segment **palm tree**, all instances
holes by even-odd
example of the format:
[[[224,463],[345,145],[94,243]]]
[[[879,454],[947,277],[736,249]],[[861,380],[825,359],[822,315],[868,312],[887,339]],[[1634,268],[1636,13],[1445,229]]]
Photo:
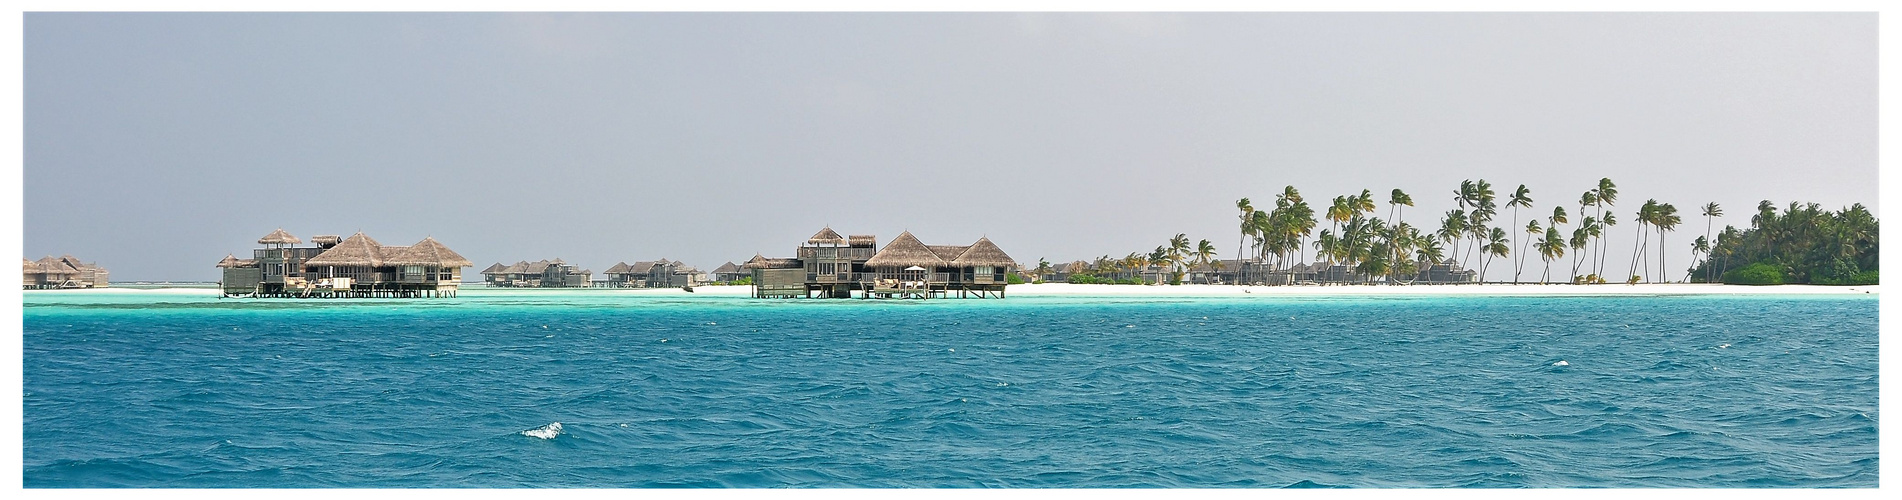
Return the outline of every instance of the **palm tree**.
[[[1540,226],[1539,219],[1529,220],[1523,231],[1528,235],[1528,241],[1520,246],[1521,263],[1526,254],[1525,247],[1528,245],[1532,245],[1535,239],[1544,233],[1544,229]],[[1515,278],[1515,284],[1519,281]]]
[[[1451,255],[1459,255],[1459,242],[1467,230],[1468,218],[1462,209],[1455,209],[1448,212],[1442,222],[1442,226],[1434,235],[1453,246]]]
[[[1217,250],[1208,239],[1204,239],[1199,241],[1194,252],[1195,257],[1198,265],[1203,266],[1210,266],[1216,257]],[[1209,278],[1205,275],[1204,280],[1206,284]]]
[[[1565,250],[1565,242],[1557,229],[1548,227],[1544,237],[1537,242],[1538,249],[1545,263],[1545,271],[1541,279],[1542,284],[1548,283],[1550,262],[1557,258],[1563,257]]]
[[[1664,238],[1665,234],[1673,230],[1682,221],[1674,206],[1668,203],[1660,204],[1653,222],[1657,230],[1660,241],[1660,256],[1659,269],[1662,282],[1669,283],[1668,272],[1665,262],[1665,247]]]
[[[1173,267],[1174,276],[1175,280],[1179,281],[1188,255],[1191,251],[1190,242],[1184,233],[1180,233],[1170,239],[1166,254]]]
[[[1579,263],[1578,256],[1584,248],[1588,245],[1589,239],[1589,226],[1591,219],[1588,215],[1581,223],[1579,227],[1575,228],[1572,236],[1568,242],[1574,256],[1574,264],[1572,267],[1572,273],[1571,282],[1575,283],[1579,282],[1577,274]]]
[[[1635,217],[1638,223],[1638,234],[1634,235],[1634,251],[1629,269],[1632,276],[1637,276],[1640,272],[1639,264],[1644,250],[1643,245],[1648,244],[1648,234],[1645,230],[1647,225],[1652,223],[1656,215],[1657,203],[1655,199],[1650,199],[1640,207]],[[1643,273],[1648,275],[1649,263],[1644,264]]]
[[[1394,188],[1391,193],[1389,202],[1390,206],[1390,219],[1394,220],[1397,222],[1403,222],[1403,218],[1404,211],[1398,208],[1401,206],[1415,206],[1411,197],[1401,189]],[[1398,216],[1395,215],[1398,210]]]
[[[1578,214],[1584,218],[1587,206],[1595,205],[1598,201],[1596,190],[1586,190],[1579,199],[1580,207]],[[1581,257],[1578,252],[1574,252],[1575,261]],[[1573,274],[1577,274],[1576,269]],[[1592,259],[1587,258],[1588,261]]]
[[[1505,230],[1495,227],[1490,229],[1488,236],[1488,242],[1482,247],[1482,258],[1490,254],[1491,258],[1484,259],[1480,276],[1483,283],[1486,269],[1493,260],[1499,257],[1508,257],[1511,248]]]
[[[1496,213],[1495,194],[1489,182],[1481,178],[1473,186],[1471,193],[1472,198],[1466,203],[1472,207],[1467,234],[1475,241],[1474,247],[1469,247],[1469,253],[1483,244],[1489,233],[1487,225],[1492,219]],[[1481,276],[1482,282],[1485,277]]]
[[[1618,194],[1616,186],[1609,178],[1601,178],[1594,192],[1594,201],[1599,213],[1598,219],[1608,226],[1616,225],[1614,219],[1605,214],[1604,207],[1608,205],[1615,206]],[[1598,267],[1596,274],[1602,277],[1605,256],[1604,243],[1602,236],[1597,239]]]
[[[1046,260],[1040,257],[1038,266],[1033,271],[1037,276],[1037,280],[1042,281],[1043,277],[1049,274],[1054,270],[1050,263]]]
[[[1606,211],[1602,211],[1602,217],[1598,222],[1603,229],[1595,232],[1594,237],[1597,242],[1599,248],[1597,258],[1600,269],[1593,274],[1603,279],[1603,260],[1606,256],[1603,253],[1603,239],[1609,232],[1609,228],[1616,226],[1618,222],[1614,212]]]
[[[1699,261],[1698,256],[1704,256],[1707,262],[1711,248],[1709,238],[1705,236],[1700,236],[1692,243],[1693,261]],[[1687,281],[1691,277],[1687,272]],[[1691,271],[1695,271],[1695,266]]]
[[[1602,224],[1591,216],[1586,216],[1581,219],[1580,226],[1576,232],[1581,232],[1585,239],[1585,247],[1589,248],[1591,240],[1602,235]],[[1574,252],[1575,259],[1572,271],[1573,276],[1579,276],[1581,264],[1580,259],[1583,258],[1588,263],[1590,258],[1585,256],[1585,250],[1575,247]],[[1588,273],[1588,276],[1596,277],[1596,273]]]
[[[1570,222],[1565,211],[1562,206],[1555,206],[1551,216],[1547,219],[1549,223],[1550,228],[1556,229],[1560,225]]]
[[[1710,202],[1702,207],[1701,215],[1707,216],[1707,230],[1705,238],[1707,242],[1710,238],[1715,217],[1724,215],[1721,206],[1715,202]],[[1707,259],[1709,258],[1709,249],[1707,244],[1702,251]],[[1706,283],[1710,281],[1707,275]]]
[[[1245,197],[1236,202],[1236,206],[1240,212],[1240,223],[1241,239],[1238,243],[1237,262],[1240,263],[1242,258],[1242,252],[1246,241],[1251,234],[1254,209],[1249,198]],[[1237,282],[1240,282],[1239,276]]]
[[[1531,208],[1533,200],[1530,196],[1530,190],[1522,183],[1512,194],[1507,206],[1513,209],[1514,215],[1513,227],[1518,227],[1519,208]],[[1525,253],[1521,252],[1515,265],[1514,282],[1519,282],[1523,267]],[[1516,242],[1516,232],[1513,236],[1513,244],[1515,248],[1524,248]]]
[[[1418,260],[1429,266],[1439,264],[1444,258],[1444,250],[1440,245],[1438,240],[1434,238],[1422,238],[1419,242],[1415,249],[1415,253]]]

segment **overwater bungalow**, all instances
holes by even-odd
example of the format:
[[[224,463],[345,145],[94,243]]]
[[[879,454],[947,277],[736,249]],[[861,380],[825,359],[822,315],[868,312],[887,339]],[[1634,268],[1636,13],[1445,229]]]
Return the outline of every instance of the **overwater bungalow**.
[[[496,263],[482,271],[485,283],[497,287],[558,288],[589,287],[591,282],[592,271],[569,264],[558,258],[553,260],[540,260],[535,262],[519,261],[515,264],[507,265]]]
[[[313,236],[311,247],[299,247],[301,240],[280,228],[257,241],[265,247],[253,250],[253,259],[239,259],[230,254],[216,265],[222,269],[220,287],[226,296],[320,298],[373,297],[409,298],[418,297],[455,297],[461,279],[461,268],[473,266],[471,262],[431,237],[410,246],[384,246],[360,232],[346,238],[330,235]]]
[[[52,289],[103,288],[109,286],[109,271],[93,263],[83,262],[69,254],[58,257],[47,256],[37,261],[23,259],[23,289]]]
[[[842,236],[828,227],[821,230],[796,249],[796,257],[789,259],[771,259],[758,255],[740,267],[752,272],[754,297],[886,298],[1003,297],[1007,274],[1016,268],[1016,262],[987,238],[982,238],[969,245],[926,245],[906,231],[879,250],[873,235]]]
[[[664,258],[656,261],[638,261],[632,264],[618,262],[605,271],[605,281],[601,282],[600,286],[611,288],[670,288],[691,287],[704,281],[705,275],[696,268],[679,261],[672,261]]]

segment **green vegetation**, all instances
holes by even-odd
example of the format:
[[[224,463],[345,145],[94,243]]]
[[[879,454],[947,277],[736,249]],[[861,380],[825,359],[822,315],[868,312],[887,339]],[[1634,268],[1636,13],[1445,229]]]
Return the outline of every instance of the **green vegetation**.
[[[1008,273],[1006,277],[1007,285],[1018,285],[1025,284],[1025,279],[1019,274],[1015,272]]]
[[[1688,271],[1699,281],[1714,281],[1714,277],[1726,283],[1753,284],[1795,283],[1845,285],[1878,284],[1878,220],[1860,203],[1835,212],[1822,210],[1818,204],[1791,202],[1780,215],[1774,203],[1766,200],[1759,203],[1750,228],[1741,230],[1729,225],[1712,242],[1707,239],[1692,243],[1693,249],[1704,255],[1704,260]],[[1707,205],[1704,213],[1721,215],[1721,210]]]
[[[1760,285],[1772,285],[1783,284],[1783,274],[1777,266],[1759,262],[1740,268],[1731,270],[1723,274],[1723,282],[1729,284]]]

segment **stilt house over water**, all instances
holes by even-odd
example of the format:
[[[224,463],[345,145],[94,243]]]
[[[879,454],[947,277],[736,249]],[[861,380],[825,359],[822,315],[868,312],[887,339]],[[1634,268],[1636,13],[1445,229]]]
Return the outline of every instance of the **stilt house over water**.
[[[926,245],[908,232],[903,232],[881,249],[876,249],[875,236],[855,235],[844,238],[827,226],[796,249],[797,257],[790,259],[771,259],[758,255],[740,267],[752,271],[754,297],[884,298],[1003,297],[1007,276],[1016,266],[1016,262],[987,238],[981,238],[970,245]]]
[[[253,250],[253,259],[238,259],[230,255],[216,265],[222,269],[221,288],[224,294],[257,297],[341,298],[346,297],[455,297],[461,279],[461,269],[474,264],[430,236],[412,246],[384,246],[360,232],[346,238],[330,235],[314,236],[312,247],[297,247],[301,240],[280,228],[257,241],[265,247]]]
[[[494,264],[481,272],[489,285],[499,287],[566,288],[589,287],[593,271],[579,268],[558,258],[551,261],[546,259],[534,262],[520,261],[515,264],[505,266],[499,263]]]
[[[23,289],[61,289],[84,288],[103,288],[109,286],[109,271],[92,263],[85,263],[70,255],[58,257],[47,256],[37,261],[23,259]]]
[[[632,264],[618,262],[604,271],[605,279],[600,285],[609,288],[670,288],[689,287],[699,284],[703,275],[699,270],[683,262],[669,260],[664,258],[657,261],[638,261]]]

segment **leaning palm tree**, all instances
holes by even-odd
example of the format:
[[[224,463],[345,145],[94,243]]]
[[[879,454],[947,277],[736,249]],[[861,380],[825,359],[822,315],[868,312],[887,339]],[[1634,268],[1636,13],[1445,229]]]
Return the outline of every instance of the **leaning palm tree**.
[[[1681,216],[1677,215],[1677,209],[1671,204],[1665,203],[1659,205],[1654,222],[1660,239],[1659,262],[1660,277],[1662,282],[1669,283],[1668,272],[1665,262],[1665,252],[1666,246],[1664,242],[1665,234],[1675,229],[1677,225],[1681,223]]]
[[[1580,280],[1577,274],[1579,265],[1579,255],[1584,248],[1588,245],[1590,232],[1589,229],[1591,219],[1588,215],[1578,227],[1574,229],[1572,236],[1568,241],[1574,257],[1574,261],[1570,281],[1577,284]]]
[[[1467,229],[1468,219],[1464,211],[1460,209],[1455,209],[1447,212],[1440,229],[1434,234],[1447,243],[1453,245],[1451,255],[1459,256],[1459,240],[1462,239]]]
[[[1598,204],[1598,199],[1596,190],[1586,190],[1581,196],[1579,200],[1580,207],[1577,213],[1582,217],[1586,217],[1586,208]],[[1592,261],[1593,257],[1586,257],[1578,255],[1578,252],[1574,252],[1574,258],[1577,260],[1582,257],[1588,261]],[[1593,249],[1595,252],[1595,245]]]
[[[1487,242],[1482,249],[1482,258],[1490,254],[1491,258],[1484,259],[1480,276],[1483,283],[1486,269],[1493,260],[1500,257],[1507,257],[1511,249],[1505,230],[1495,227],[1490,229]]]
[[[1644,245],[1648,243],[1648,233],[1645,229],[1654,221],[1658,204],[1655,199],[1650,199],[1640,207],[1636,214],[1635,218],[1638,223],[1638,234],[1634,235],[1634,251],[1629,268],[1631,276],[1638,276],[1641,271],[1639,266],[1644,253]],[[1649,263],[1645,262],[1642,273],[1648,275]]]
[[[1545,269],[1541,279],[1542,284],[1549,283],[1549,276],[1550,264],[1552,260],[1563,257],[1566,245],[1563,238],[1556,228],[1548,227],[1543,238],[1537,242],[1538,249],[1545,264]]]
[[[1521,267],[1527,253],[1526,246],[1532,245],[1536,238],[1544,234],[1544,230],[1541,226],[1538,219],[1529,220],[1523,231],[1528,235],[1528,240],[1520,246],[1520,257]],[[1515,278],[1515,284],[1519,279]]]
[[[1615,206],[1618,194],[1616,185],[1608,178],[1601,178],[1596,188],[1593,192],[1593,198],[1598,210],[1598,219],[1607,226],[1612,226],[1616,224],[1615,220],[1603,211],[1605,206]],[[1600,236],[1597,240],[1597,269],[1595,273],[1602,277],[1603,273],[1604,261],[1606,254],[1604,238]]]
[[[1389,203],[1390,205],[1390,219],[1400,222],[1403,221],[1403,211],[1398,207],[1403,206],[1415,206],[1411,197],[1401,189],[1396,188],[1391,191]]]
[[[1519,213],[1520,208],[1531,208],[1533,200],[1530,196],[1530,191],[1525,184],[1521,184],[1515,189],[1508,202],[1507,206],[1513,209],[1514,215],[1513,227],[1518,227]],[[1518,282],[1523,269],[1524,255],[1522,251],[1515,264],[1514,283]],[[1514,248],[1522,248],[1517,242],[1516,232],[1512,238]]]
[[[1050,263],[1046,260],[1040,257],[1038,266],[1033,271],[1031,271],[1037,275],[1037,280],[1039,281],[1043,280],[1043,277],[1051,273],[1054,269]]]

